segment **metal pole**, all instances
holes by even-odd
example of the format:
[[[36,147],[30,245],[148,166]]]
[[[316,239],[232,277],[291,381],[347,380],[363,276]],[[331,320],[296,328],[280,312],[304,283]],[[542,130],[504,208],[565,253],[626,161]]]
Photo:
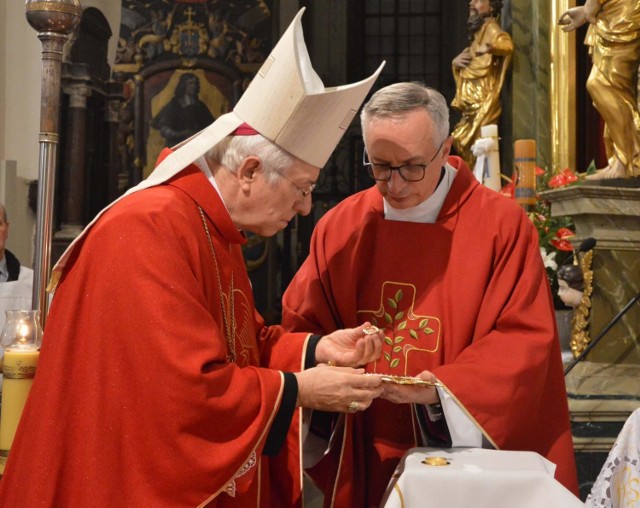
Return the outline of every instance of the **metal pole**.
[[[75,29],[81,20],[82,10],[79,0],[49,0],[45,2],[34,0],[26,0],[26,17],[30,25],[37,31],[43,47],[42,56],[41,114],[40,118],[38,192],[33,290],[32,295],[32,309],[40,311],[41,326],[44,326],[48,307],[48,300],[46,296],[46,288],[50,273],[53,218],[53,207],[58,144],[61,70],[63,47],[68,37]]]

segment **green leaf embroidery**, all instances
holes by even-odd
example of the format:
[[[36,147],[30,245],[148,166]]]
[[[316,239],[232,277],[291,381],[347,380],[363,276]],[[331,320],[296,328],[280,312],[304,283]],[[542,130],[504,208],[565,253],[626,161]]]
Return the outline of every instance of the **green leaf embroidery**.
[[[385,321],[388,323],[392,323],[393,320],[392,319],[391,315],[389,313],[385,313],[384,316]]]
[[[392,368],[397,367],[400,362],[401,361],[397,358],[390,363],[390,367]]]
[[[422,319],[419,324],[418,327],[419,328],[424,328],[428,323],[428,319]]]
[[[398,330],[403,330],[405,329],[407,325],[407,321],[406,320],[402,322],[397,326]]]
[[[394,343],[396,344],[401,343],[404,339],[405,338],[401,336],[397,336],[396,338],[395,336]]]
[[[395,301],[398,302],[403,299],[403,292],[400,288],[396,293],[394,297]]]
[[[384,340],[386,344],[390,346],[394,344],[393,343],[390,337],[385,336]]]
[[[385,352],[384,355],[385,359],[390,362],[391,358],[390,354]]]
[[[417,332],[413,329],[409,331],[409,333],[412,338],[417,340],[418,338]]]
[[[393,299],[389,298],[387,300],[388,304],[391,308],[396,309],[398,308],[397,304]]]
[[[402,350],[402,346],[397,346],[393,348],[393,352],[396,353],[401,351]]]
[[[430,328],[426,327],[427,328],[423,328],[425,329],[423,330],[425,334],[430,334],[434,333],[434,330]]]

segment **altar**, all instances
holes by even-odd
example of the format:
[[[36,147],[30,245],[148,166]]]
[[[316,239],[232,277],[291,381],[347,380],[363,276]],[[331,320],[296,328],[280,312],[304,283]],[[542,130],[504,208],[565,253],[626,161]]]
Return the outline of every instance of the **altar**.
[[[584,504],[554,478],[555,465],[535,452],[507,451],[471,448],[444,449],[428,448],[413,448],[406,453],[393,476],[380,507],[388,508],[435,507],[460,508],[468,506],[494,508],[522,508],[559,507],[567,508],[584,506]]]

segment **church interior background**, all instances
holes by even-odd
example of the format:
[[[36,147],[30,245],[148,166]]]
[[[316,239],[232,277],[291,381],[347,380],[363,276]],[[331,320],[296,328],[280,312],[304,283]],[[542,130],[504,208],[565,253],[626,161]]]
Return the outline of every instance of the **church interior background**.
[[[388,63],[373,90],[397,81],[419,80],[441,91],[450,103],[456,92],[450,62],[467,44],[468,2],[439,0],[174,0],[82,0],[82,23],[65,48],[62,70],[60,131],[55,197],[52,257],[54,261],[100,209],[148,175],[161,148],[181,141],[232,108],[284,28],[301,6],[307,8],[303,23],[312,62],[326,85],[355,82],[371,74],[383,59]],[[501,171],[511,177],[516,139],[536,140],[536,165],[552,174],[566,168],[582,174],[592,161],[600,168],[606,161],[602,139],[602,123],[584,88],[591,62],[583,43],[584,30],[565,35],[557,26],[558,14],[577,3],[571,0],[540,2],[505,0],[500,22],[511,36],[515,50],[501,95],[502,113],[499,122]],[[34,198],[38,175],[38,135],[41,75],[41,45],[24,16],[24,2],[10,1],[0,6],[0,199],[10,212],[12,225],[9,247],[28,266],[33,258]],[[571,216],[575,229],[574,245],[591,236],[598,240],[592,256],[593,287],[587,330],[594,338],[640,289],[640,188],[603,185],[577,186],[548,191],[552,214]],[[640,405],[639,368],[640,309],[635,305],[567,378],[582,494],[587,494],[627,416]],[[362,140],[356,119],[320,175],[311,215],[297,218],[274,239],[250,236],[245,255],[258,307],[268,322],[278,322],[281,292],[306,256],[314,223],[337,202],[371,184],[361,166]],[[187,121],[171,104],[190,93],[192,98]],[[458,119],[452,110],[452,126]]]

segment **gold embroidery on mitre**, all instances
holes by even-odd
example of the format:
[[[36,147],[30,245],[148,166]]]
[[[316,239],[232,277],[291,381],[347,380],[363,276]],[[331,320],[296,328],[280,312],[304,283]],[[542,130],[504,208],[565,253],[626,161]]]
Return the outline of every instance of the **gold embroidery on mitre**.
[[[378,362],[384,362],[383,370],[389,372],[396,368],[404,375],[408,375],[409,360],[410,355],[420,352],[434,353],[439,350],[441,333],[441,321],[438,317],[416,314],[414,310],[417,288],[412,284],[390,281],[385,281],[382,285],[378,310],[358,310],[357,313],[363,322],[368,320],[375,326],[383,330],[385,334],[382,357],[374,363],[374,372],[378,372]]]

